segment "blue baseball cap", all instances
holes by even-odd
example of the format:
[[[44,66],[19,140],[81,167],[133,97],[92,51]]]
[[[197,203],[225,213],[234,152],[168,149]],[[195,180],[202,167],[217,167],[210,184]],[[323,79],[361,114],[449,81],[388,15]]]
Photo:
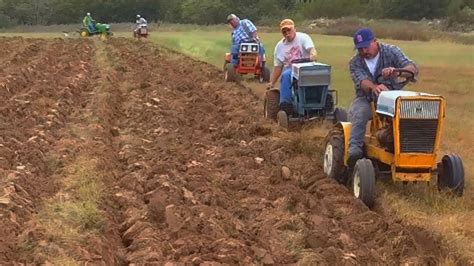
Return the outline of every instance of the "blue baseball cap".
[[[365,48],[369,47],[371,42],[371,41],[375,39],[373,32],[368,28],[363,28],[361,29],[360,29],[355,33],[353,38],[354,44],[356,49]]]

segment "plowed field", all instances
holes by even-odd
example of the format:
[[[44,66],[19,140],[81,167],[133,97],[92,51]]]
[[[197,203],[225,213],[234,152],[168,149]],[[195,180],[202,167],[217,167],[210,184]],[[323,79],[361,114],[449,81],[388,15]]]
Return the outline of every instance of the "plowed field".
[[[448,255],[437,240],[419,228],[409,227],[383,210],[374,212],[352,197],[346,188],[324,178],[321,164],[323,139],[315,136],[309,138],[300,132],[283,132],[262,117],[262,102],[243,86],[224,82],[220,71],[214,67],[148,43],[116,38],[103,42],[96,40],[2,38],[0,42],[0,187],[0,264],[22,263],[33,264],[71,262],[105,264],[157,263],[259,264],[376,264],[381,265],[407,263],[431,264]]]

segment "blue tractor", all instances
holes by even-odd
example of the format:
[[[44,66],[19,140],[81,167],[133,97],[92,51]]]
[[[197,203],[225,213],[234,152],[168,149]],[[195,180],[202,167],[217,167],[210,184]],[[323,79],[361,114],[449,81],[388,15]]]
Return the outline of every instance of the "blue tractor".
[[[347,114],[344,109],[336,107],[337,103],[337,90],[330,90],[331,70],[331,66],[326,64],[314,62],[304,62],[308,60],[302,60],[303,62],[293,62],[292,67],[292,104],[280,104],[280,93],[278,89],[271,89],[266,92],[264,102],[264,114],[266,118],[276,120],[281,127],[288,128],[289,124],[293,122],[302,122],[316,119],[333,121],[334,123],[347,121]]]

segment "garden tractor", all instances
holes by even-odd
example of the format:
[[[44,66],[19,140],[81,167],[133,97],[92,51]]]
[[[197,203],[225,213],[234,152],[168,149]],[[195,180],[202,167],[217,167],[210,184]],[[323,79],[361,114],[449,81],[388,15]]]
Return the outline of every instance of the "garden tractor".
[[[88,27],[83,26],[79,31],[80,36],[83,37],[87,37],[97,35],[101,37],[102,39],[106,39],[108,37],[113,35],[113,34],[110,30],[110,26],[109,24],[95,23],[95,28],[96,30],[92,32]]]
[[[327,120],[334,122],[347,121],[347,114],[345,110],[337,107],[337,90],[330,90],[331,70],[331,66],[326,64],[313,62],[308,59],[300,59],[292,62],[292,83],[291,87],[292,95],[292,102],[287,104],[280,104],[280,91],[276,88],[267,90],[264,100],[264,116],[269,119],[277,120],[278,124],[284,128],[288,128],[291,122],[303,122],[316,119]]]
[[[231,63],[231,59],[232,53],[225,53],[224,72],[224,77],[225,81],[231,82],[236,80],[238,74],[253,74],[261,83],[270,81],[270,70],[265,64],[265,54],[261,59],[259,53],[261,48],[259,43],[252,42],[250,43],[241,43],[239,49],[238,58],[238,62],[235,66]]]
[[[139,24],[137,28],[133,30],[133,37],[137,39],[144,38],[148,38],[149,34],[148,28],[147,24]]]
[[[395,182],[411,183],[422,182],[430,182],[434,176],[437,176],[437,185],[439,190],[448,190],[448,194],[462,196],[464,188],[464,170],[462,160],[458,155],[452,154],[444,155],[438,163],[437,161],[445,116],[445,99],[441,96],[417,92],[397,90],[382,91],[378,97],[376,106],[372,101],[372,118],[369,122],[364,141],[364,158],[358,160],[352,170],[348,170],[348,152],[351,123],[345,122],[338,123],[327,135],[324,158],[324,172],[326,176],[348,186],[356,198],[358,198],[370,208],[375,204],[375,181],[379,178],[387,177]],[[402,78],[396,81],[402,86],[414,80],[414,73],[403,69],[395,69]],[[375,80],[388,86],[387,81],[380,81],[380,76]]]

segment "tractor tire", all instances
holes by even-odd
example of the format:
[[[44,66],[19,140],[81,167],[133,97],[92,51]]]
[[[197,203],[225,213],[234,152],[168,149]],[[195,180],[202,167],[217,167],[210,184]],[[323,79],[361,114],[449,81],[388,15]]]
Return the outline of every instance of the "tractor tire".
[[[270,74],[271,76],[270,70],[266,65],[263,70],[262,71],[262,72],[259,77],[259,81],[260,83],[269,82],[270,80]]]
[[[279,101],[280,95],[278,90],[269,90],[265,93],[264,102],[264,117],[268,119],[275,120],[277,119],[277,115],[279,110]]]
[[[233,64],[229,63],[228,62],[225,66],[224,74],[224,78],[226,82],[232,82],[236,80],[236,74],[235,69]]]
[[[84,38],[89,36],[89,32],[85,29],[81,29],[83,30],[80,30],[79,35],[80,33],[80,36]]]
[[[351,190],[354,196],[362,201],[367,207],[372,208],[375,202],[375,171],[372,162],[368,159],[363,158],[358,160],[355,165],[352,177],[351,184]]]
[[[279,126],[285,129],[288,129],[289,125],[289,123],[288,116],[286,112],[282,110],[280,110],[277,114],[277,122]]]
[[[448,189],[452,194],[459,197],[463,195],[464,185],[464,169],[463,164],[461,159],[458,155],[452,154],[444,155],[442,159],[438,164],[438,177],[437,184],[440,191]]]
[[[325,152],[323,160],[323,168],[324,172],[328,178],[336,180],[338,183],[346,185],[348,179],[347,168],[344,164],[344,152],[345,146],[343,129],[339,128],[333,128],[329,133],[326,138]]]
[[[334,124],[336,124],[340,122],[348,122],[348,115],[346,110],[341,108],[336,108],[334,112]]]
[[[107,40],[108,36],[108,34],[104,32],[105,33],[101,33],[100,35],[100,39],[103,41]]]

